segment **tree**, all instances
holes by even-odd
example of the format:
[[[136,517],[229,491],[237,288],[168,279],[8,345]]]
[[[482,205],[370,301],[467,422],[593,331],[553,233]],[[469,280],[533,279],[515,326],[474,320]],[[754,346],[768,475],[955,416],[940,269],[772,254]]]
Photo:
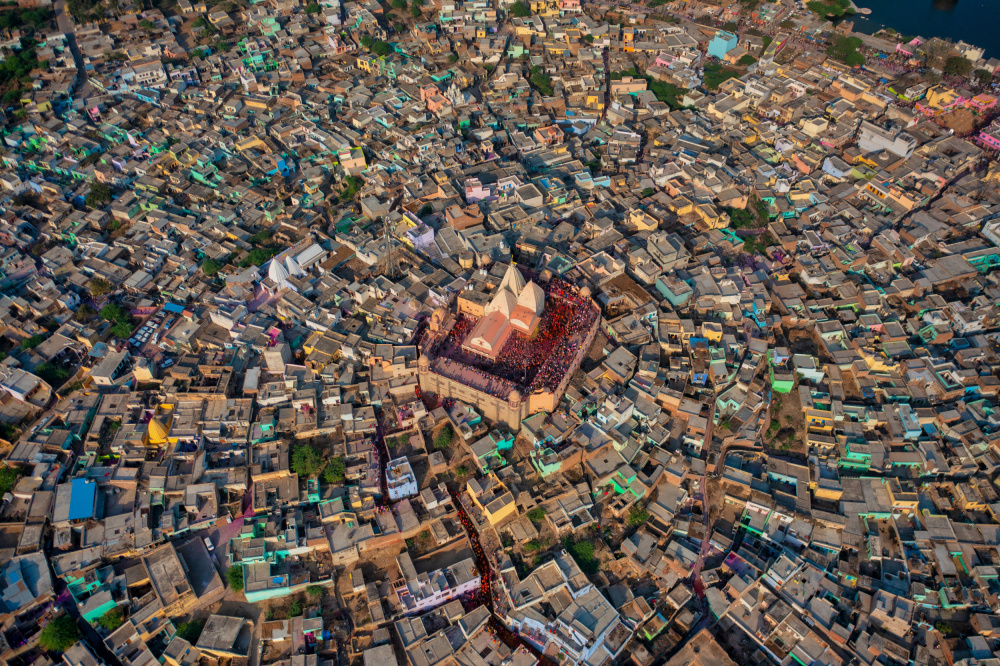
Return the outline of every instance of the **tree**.
[[[321,9],[320,5],[314,2],[310,2],[306,7],[305,12],[308,14],[313,14],[320,13]]]
[[[794,21],[790,19],[786,19],[781,22],[779,26],[784,29],[793,29],[797,26]]]
[[[527,512],[527,517],[534,523],[540,523],[544,518],[546,514],[546,509],[541,506],[536,506]]]
[[[111,632],[119,628],[124,622],[124,614],[121,608],[116,606],[108,611],[98,619],[98,624],[107,631]]]
[[[138,25],[143,31],[150,32],[155,29],[155,23],[152,21],[147,19],[143,19],[139,21]]]
[[[314,475],[319,472],[322,460],[320,454],[315,447],[310,444],[298,444],[293,450],[290,466],[293,472],[304,478]]]
[[[110,188],[107,184],[97,181],[91,181],[90,186],[90,191],[85,199],[85,204],[92,208],[97,208],[112,200],[112,192]]]
[[[111,290],[112,286],[110,282],[104,278],[100,277],[94,277],[89,281],[88,286],[91,295],[99,298]]]
[[[449,63],[453,64],[459,60],[459,58],[457,54],[451,53],[448,57]]]
[[[641,198],[646,198],[652,196],[656,193],[656,188],[648,187],[643,189],[640,193]]]
[[[757,61],[752,55],[746,54],[739,59],[737,63],[740,66],[747,67],[752,65],[756,63]]]
[[[451,425],[446,422],[432,442],[435,449],[446,449],[450,447],[454,438],[454,431]]]
[[[296,617],[303,614],[303,605],[300,599],[294,599],[289,607],[289,617]]]
[[[110,321],[115,322],[128,321],[131,316],[127,310],[121,305],[117,303],[110,303],[101,308],[99,313],[101,318]]]
[[[8,442],[13,442],[20,436],[20,432],[14,425],[4,422],[0,422],[0,439],[6,440]]]
[[[530,82],[538,89],[540,93],[546,96],[551,96],[554,92],[551,86],[551,77],[540,68],[536,66],[530,69],[531,74],[529,78]]]
[[[993,75],[992,73],[985,69],[976,69],[973,73],[979,84],[984,86],[988,84],[992,81]]]
[[[943,70],[945,74],[960,76],[968,76],[972,70],[972,64],[967,58],[960,56],[952,56],[947,59]]]
[[[129,337],[134,329],[132,324],[123,321],[116,324],[110,329],[113,336],[123,339],[125,339]]]
[[[51,652],[64,652],[79,641],[79,632],[75,621],[67,615],[63,615],[50,622],[43,628],[39,636],[39,645],[44,649]]]
[[[230,588],[236,592],[240,592],[244,589],[243,568],[241,564],[237,564],[229,567],[227,571],[227,580]]]
[[[573,557],[584,573],[589,574],[596,574],[599,568],[599,563],[594,556],[594,545],[589,541],[582,540],[576,541],[568,537],[564,540],[563,544],[566,549]]]
[[[33,349],[41,344],[45,340],[46,336],[40,334],[36,334],[22,341],[20,346],[22,351]]]
[[[391,7],[398,10],[407,10],[408,6],[407,0],[391,0]]]
[[[21,476],[21,471],[20,467],[5,464],[0,467],[0,497],[13,490]],[[7,436],[3,438],[9,439]]]
[[[414,3],[410,8],[410,15],[415,19],[420,18],[421,14],[421,10],[419,6]]]
[[[523,18],[531,15],[530,9],[522,0],[518,0],[510,6],[508,12],[511,17]]]
[[[629,512],[628,521],[630,526],[634,527],[644,524],[648,519],[648,512],[639,506],[632,506]]]
[[[309,585],[306,589],[307,594],[314,599],[317,599],[323,596],[324,590],[322,586],[316,585]]]
[[[328,483],[342,483],[346,475],[346,467],[343,458],[338,456],[331,459],[323,470],[323,480]]]
[[[69,371],[62,367],[56,366],[47,361],[38,366],[35,370],[35,374],[52,386],[60,386],[69,376]]]
[[[584,36],[584,40],[589,44],[593,44],[595,40],[595,38],[592,34],[588,34]]]
[[[195,620],[188,622],[182,622],[177,625],[176,630],[177,635],[193,645],[196,644],[202,632],[203,626],[203,622]],[[240,576],[241,590],[242,588],[242,576]]]
[[[201,267],[202,272],[208,277],[212,277],[216,275],[221,268],[221,264],[213,259],[209,258],[204,261]]]

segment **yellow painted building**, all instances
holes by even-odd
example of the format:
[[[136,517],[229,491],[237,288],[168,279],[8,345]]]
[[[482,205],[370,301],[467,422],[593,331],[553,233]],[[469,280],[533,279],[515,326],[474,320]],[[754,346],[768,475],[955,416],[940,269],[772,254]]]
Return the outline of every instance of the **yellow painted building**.
[[[513,495],[492,472],[481,480],[471,479],[467,482],[467,493],[474,504],[482,513],[491,525],[495,526],[507,519],[516,516],[517,512],[516,504]]]

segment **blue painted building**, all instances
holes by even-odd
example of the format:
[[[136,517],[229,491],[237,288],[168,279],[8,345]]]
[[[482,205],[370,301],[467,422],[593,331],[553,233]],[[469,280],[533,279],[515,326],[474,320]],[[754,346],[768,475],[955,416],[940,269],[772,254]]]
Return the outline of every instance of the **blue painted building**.
[[[709,43],[707,51],[708,55],[719,59],[723,59],[727,53],[736,48],[738,44],[738,39],[736,35],[732,33],[724,31],[719,31],[712,39]]]

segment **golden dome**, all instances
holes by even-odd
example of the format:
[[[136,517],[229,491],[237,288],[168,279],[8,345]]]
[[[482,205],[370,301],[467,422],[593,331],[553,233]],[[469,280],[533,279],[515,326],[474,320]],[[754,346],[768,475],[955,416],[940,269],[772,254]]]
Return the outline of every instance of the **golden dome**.
[[[147,431],[149,442],[153,444],[162,444],[167,442],[168,431],[166,427],[160,420],[153,418],[149,422]]]

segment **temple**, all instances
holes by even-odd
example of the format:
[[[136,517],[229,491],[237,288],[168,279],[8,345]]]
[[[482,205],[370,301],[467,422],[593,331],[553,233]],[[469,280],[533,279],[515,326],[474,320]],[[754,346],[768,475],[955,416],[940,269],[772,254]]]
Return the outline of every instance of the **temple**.
[[[485,314],[476,324],[462,346],[465,350],[494,360],[512,333],[516,331],[530,337],[537,331],[545,305],[545,292],[533,281],[526,283],[523,276],[515,265],[511,264],[491,301],[485,308]]]

